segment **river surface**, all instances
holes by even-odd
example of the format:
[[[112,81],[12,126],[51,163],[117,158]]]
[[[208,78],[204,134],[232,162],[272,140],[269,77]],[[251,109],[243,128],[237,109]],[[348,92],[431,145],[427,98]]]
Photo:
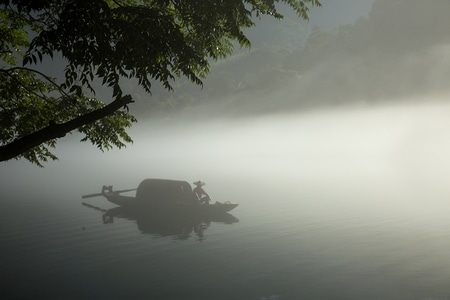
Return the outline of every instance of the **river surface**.
[[[1,165],[0,258],[2,299],[226,299],[241,300],[342,299],[389,299],[450,300],[450,184],[450,105],[438,104],[332,111],[300,116],[276,116],[241,122],[223,123],[191,129],[181,128],[146,132],[149,141],[142,142],[139,135],[134,145],[124,150],[100,153],[85,144],[65,142],[58,148],[59,162],[49,162],[43,170],[20,160]],[[80,199],[82,195],[99,192],[103,184],[113,184],[116,189],[134,188],[142,179],[154,177],[207,181],[206,189],[215,201],[232,201],[241,204],[224,218],[205,220],[151,220],[122,214],[103,198]]]

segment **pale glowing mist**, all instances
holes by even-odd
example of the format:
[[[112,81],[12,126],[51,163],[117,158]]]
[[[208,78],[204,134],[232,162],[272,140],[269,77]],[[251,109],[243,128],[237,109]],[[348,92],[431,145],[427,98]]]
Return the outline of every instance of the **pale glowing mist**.
[[[114,150],[103,153],[86,143],[79,143],[76,136],[62,142],[58,148],[59,162],[49,163],[43,170],[27,164],[23,177],[40,172],[39,183],[76,185],[87,193],[96,191],[104,184],[112,184],[118,189],[135,187],[144,178],[171,178],[192,181],[200,179],[207,182],[207,187],[217,200],[224,199],[238,202],[257,201],[272,201],[274,197],[297,201],[306,195],[314,197],[325,193],[331,197],[341,194],[338,198],[354,199],[358,195],[368,195],[375,201],[381,201],[384,197],[402,199],[427,197],[427,203],[439,202],[450,197],[447,181],[450,177],[450,104],[437,101],[426,104],[402,104],[357,108],[334,109],[231,120],[201,121],[189,123],[163,122],[140,122],[132,131],[135,143],[122,150]],[[8,164],[12,167],[18,163],[13,161]]]
[[[241,204],[233,213],[259,219],[270,229],[271,222],[282,219],[286,226],[293,226],[299,214],[313,222],[335,222],[357,220],[377,220],[384,223],[395,219],[398,226],[405,226],[404,231],[409,226],[428,228],[431,220],[446,220],[449,208],[450,190],[448,183],[450,176],[450,104],[439,98],[421,102],[361,107],[353,107],[269,115],[259,117],[186,122],[158,121],[139,122],[131,131],[135,143],[122,150],[117,149],[103,153],[86,143],[79,143],[79,136],[74,135],[62,140],[57,150],[60,161],[47,163],[43,170],[24,161],[12,161],[4,164],[0,170],[3,179],[1,188],[4,195],[10,198],[26,194],[32,199],[46,199],[50,197],[73,204],[81,202],[81,195],[100,192],[102,185],[113,185],[115,189],[135,188],[144,178],[162,178],[186,180],[192,182],[200,179],[207,183],[206,189],[214,201],[232,201]],[[107,203],[100,197],[89,201],[102,207]]]

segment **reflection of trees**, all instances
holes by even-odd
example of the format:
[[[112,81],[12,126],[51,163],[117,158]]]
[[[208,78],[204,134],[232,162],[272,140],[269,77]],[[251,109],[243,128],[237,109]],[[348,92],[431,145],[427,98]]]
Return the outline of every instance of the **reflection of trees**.
[[[232,224],[239,221],[232,215],[227,213],[218,215],[202,215],[192,214],[188,215],[179,213],[168,213],[164,214],[158,213],[154,213],[150,211],[136,211],[124,209],[123,207],[117,207],[107,210],[102,209],[85,203],[82,204],[86,206],[103,212],[102,219],[104,224],[114,223],[115,218],[125,219],[135,221],[142,234],[149,234],[155,237],[173,237],[174,239],[185,240],[189,239],[194,234],[200,240],[204,240],[205,232],[212,223]]]

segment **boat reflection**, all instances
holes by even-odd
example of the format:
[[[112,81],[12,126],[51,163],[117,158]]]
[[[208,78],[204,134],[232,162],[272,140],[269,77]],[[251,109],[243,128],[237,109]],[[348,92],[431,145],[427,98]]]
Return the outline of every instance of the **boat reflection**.
[[[200,240],[204,240],[206,231],[212,223],[232,224],[240,221],[235,217],[228,213],[216,215],[195,215],[163,214],[153,213],[146,211],[145,212],[132,210],[128,210],[122,207],[116,207],[106,210],[97,207],[83,202],[83,205],[103,212],[102,219],[104,224],[114,223],[115,218],[124,219],[135,221],[141,233],[145,234],[149,234],[155,237],[170,237],[181,240],[186,240],[195,235]]]

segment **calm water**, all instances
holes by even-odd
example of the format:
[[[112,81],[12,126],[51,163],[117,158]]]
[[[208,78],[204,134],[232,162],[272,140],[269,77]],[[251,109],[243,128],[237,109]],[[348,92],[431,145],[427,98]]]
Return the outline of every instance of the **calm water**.
[[[216,142],[202,158],[209,167],[197,171],[182,157],[169,163],[167,151],[156,159],[138,160],[139,143],[123,152],[100,154],[93,151],[83,156],[65,156],[41,170],[21,162],[12,162],[2,166],[0,237],[1,299],[49,299],[247,299],[251,300],[330,299],[450,299],[450,193],[447,186],[450,151],[444,136],[450,136],[450,123],[435,114],[443,108],[434,106],[427,110],[411,110],[400,115],[395,109],[355,114],[365,121],[353,127],[348,115],[335,114],[335,123],[321,126],[321,120],[330,120],[330,115],[313,117],[309,122],[294,125],[290,119],[288,136],[300,140],[300,144],[270,133],[266,128],[256,131],[266,121],[242,128]],[[138,219],[122,214],[101,198],[81,199],[81,195],[98,192],[103,184],[113,184],[118,189],[136,187],[142,178],[155,176],[206,181],[213,200],[239,202],[240,206],[223,220],[171,220],[161,221]],[[224,165],[217,159],[228,139],[240,139],[238,131],[245,137],[252,132],[251,145],[239,140],[239,147],[227,148]],[[278,144],[275,148],[264,147],[263,133]],[[112,161],[120,153],[125,156],[136,153],[125,162]],[[266,149],[254,157],[251,146]],[[269,127],[276,132],[283,122],[277,121]],[[391,115],[382,123],[370,121]],[[416,128],[418,119],[428,125]],[[193,138],[202,141],[203,134]],[[61,147],[67,152],[71,145]]]

